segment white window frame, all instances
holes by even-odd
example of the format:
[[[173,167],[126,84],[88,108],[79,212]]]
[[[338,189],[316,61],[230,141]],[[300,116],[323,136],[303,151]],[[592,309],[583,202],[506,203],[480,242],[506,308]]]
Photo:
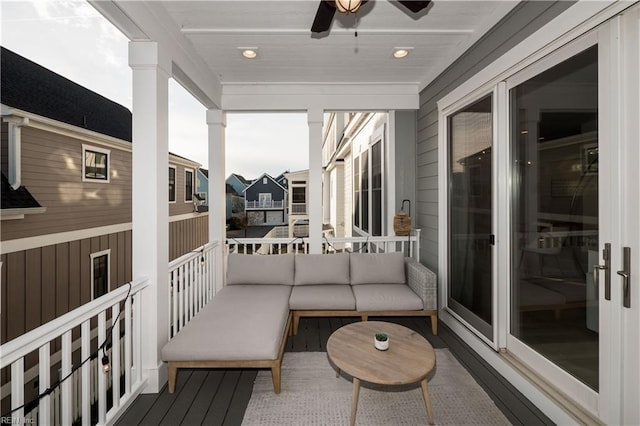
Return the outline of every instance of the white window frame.
[[[193,169],[185,168],[184,171],[184,180],[183,184],[184,192],[184,202],[187,203],[193,203],[193,195],[195,191],[195,172]],[[191,173],[191,190],[190,199],[187,199],[187,173]]]
[[[82,144],[82,167],[81,171],[82,175],[82,182],[105,183],[110,183],[111,165],[111,157],[110,150],[86,144]],[[86,176],[86,152],[89,151],[104,154],[106,155],[106,179],[101,179],[91,178]]]
[[[386,170],[386,155],[385,126],[380,126],[374,130],[367,144],[354,158],[352,164],[357,163],[360,171],[359,176],[360,181],[358,221],[359,225],[355,226],[355,207],[356,195],[354,190],[353,192],[352,215],[354,222],[353,228],[361,235],[372,235],[372,205],[373,201],[372,192],[373,177],[372,168],[372,150],[374,145],[379,142],[381,145],[381,170],[382,174],[381,197],[381,235],[385,235],[388,231],[387,226],[387,207],[386,196],[388,183]],[[368,231],[364,231],[361,226],[363,222],[362,193],[363,193],[362,184],[362,154],[367,151],[367,162],[366,171],[369,183],[368,188],[367,212],[368,214]],[[352,173],[353,177],[353,188],[355,188],[355,173]]]
[[[103,256],[107,255],[107,293],[111,291],[111,280],[110,265],[111,257],[110,255],[111,249],[107,249],[105,250],[90,254],[91,270],[90,276],[91,294],[91,300],[95,300],[95,293],[94,295],[95,290],[94,285],[95,287],[94,278],[94,259]]]
[[[269,207],[271,207],[273,202],[272,194],[269,192],[265,192],[267,193],[258,193],[258,206],[261,208],[266,208],[266,206],[262,203],[261,199],[263,198],[267,199],[265,201],[265,205],[267,201],[270,205]],[[262,197],[264,196],[269,196],[267,197]]]
[[[169,169],[173,169],[174,171],[174,187],[173,202],[169,197],[169,203],[171,204],[175,204],[177,200],[177,182],[177,170],[176,166],[169,165]]]
[[[263,186],[264,185],[268,184],[268,179],[267,177],[263,177],[262,182]]]

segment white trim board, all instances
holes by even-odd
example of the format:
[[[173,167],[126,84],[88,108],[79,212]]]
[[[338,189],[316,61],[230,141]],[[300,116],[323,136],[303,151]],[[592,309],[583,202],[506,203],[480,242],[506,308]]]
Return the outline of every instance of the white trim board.
[[[65,232],[24,238],[5,241],[1,241],[0,254],[6,254],[41,247],[69,242],[89,238],[121,232],[132,230],[132,223],[123,223],[121,224]]]

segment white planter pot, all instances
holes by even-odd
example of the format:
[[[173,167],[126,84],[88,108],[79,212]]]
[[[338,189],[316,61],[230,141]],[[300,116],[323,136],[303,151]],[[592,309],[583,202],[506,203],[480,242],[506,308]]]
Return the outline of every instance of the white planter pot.
[[[388,349],[389,347],[389,339],[388,339],[385,341],[378,341],[374,336],[374,345],[376,349],[381,350],[383,351]]]

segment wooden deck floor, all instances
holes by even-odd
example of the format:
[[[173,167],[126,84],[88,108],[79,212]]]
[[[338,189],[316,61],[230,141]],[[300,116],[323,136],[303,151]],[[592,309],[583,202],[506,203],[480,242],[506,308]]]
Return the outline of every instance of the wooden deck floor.
[[[149,394],[141,395],[120,419],[117,425],[240,425],[252,392],[253,383],[258,370],[180,370],[176,392],[172,395],[168,394],[166,387],[158,394]],[[426,337],[434,348],[448,348],[486,391],[512,424],[539,425],[553,423],[510,384],[501,379],[498,373],[490,367],[441,323],[438,336],[433,336],[430,331],[428,318],[383,318],[416,330]],[[288,339],[286,350],[295,352],[310,351],[326,351],[326,343],[331,333],[345,324],[355,321],[355,318],[302,318],[298,335]]]

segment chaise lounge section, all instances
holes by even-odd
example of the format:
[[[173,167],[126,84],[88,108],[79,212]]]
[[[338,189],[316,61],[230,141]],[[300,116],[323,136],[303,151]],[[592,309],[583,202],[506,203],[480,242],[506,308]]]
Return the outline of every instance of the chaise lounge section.
[[[402,253],[341,253],[322,255],[250,255],[230,254],[228,258],[226,286],[216,294],[215,298],[162,349],[162,358],[169,366],[169,394],[174,392],[179,368],[271,368],[274,393],[280,393],[280,367],[288,333],[297,333],[300,318],[307,316],[357,316],[365,320],[370,316],[430,316],[433,335],[437,334],[436,275],[414,259],[404,258]]]

